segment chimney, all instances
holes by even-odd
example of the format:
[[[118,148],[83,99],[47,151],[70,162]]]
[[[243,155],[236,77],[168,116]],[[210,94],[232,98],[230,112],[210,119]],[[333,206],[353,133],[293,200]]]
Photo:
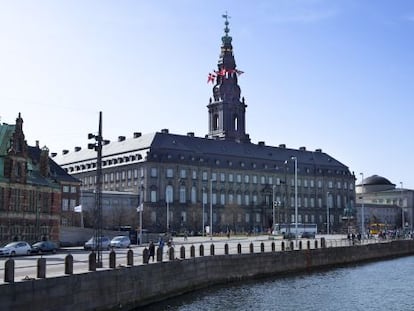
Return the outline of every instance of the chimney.
[[[281,148],[285,149],[286,148],[286,144],[279,144],[279,148]]]
[[[189,137],[194,137],[194,132],[188,132],[187,135]]]
[[[43,147],[41,150],[40,157],[39,166],[40,174],[45,177],[47,177],[49,174],[49,150],[47,147]]]
[[[260,146],[265,146],[265,142],[263,141],[259,141],[258,144]]]
[[[125,136],[118,136],[118,142],[121,142],[125,140]]]
[[[133,138],[137,138],[141,137],[142,133],[141,135],[141,132],[134,132],[133,134]]]
[[[315,152],[317,152],[321,153],[322,151],[322,149],[316,149]]]
[[[35,143],[37,148],[39,148],[39,140],[36,140]]]
[[[81,147],[77,146],[74,148],[75,153],[76,152],[77,152],[81,150]]]
[[[307,147],[303,146],[299,148],[299,150],[304,151],[306,151],[306,148]]]
[[[161,133],[168,134],[169,132],[169,130],[167,129],[163,129],[162,128]]]
[[[62,152],[63,156],[64,155],[68,154],[69,150],[64,149]]]
[[[57,156],[57,154],[58,153],[54,152],[50,154],[52,155],[51,156],[52,158]]]

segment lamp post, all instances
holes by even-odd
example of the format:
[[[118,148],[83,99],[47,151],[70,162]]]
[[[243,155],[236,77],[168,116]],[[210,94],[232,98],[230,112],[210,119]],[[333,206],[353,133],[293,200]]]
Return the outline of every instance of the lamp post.
[[[330,220],[329,205],[329,196],[330,192],[327,192],[326,198],[327,214],[327,233],[329,236],[330,226]]]
[[[102,268],[102,150],[102,146],[110,142],[106,140],[103,140],[102,131],[102,112],[99,112],[99,117],[98,134],[96,135],[89,133],[88,135],[88,139],[95,139],[95,143],[88,144],[88,149],[94,149],[97,153],[96,188],[96,193],[95,191],[96,198],[95,203],[96,201],[95,216],[96,214],[95,223],[95,232],[94,236],[96,249],[97,251],[96,264],[98,268]]]
[[[295,236],[296,248],[298,245],[298,198],[297,179],[297,157],[293,156],[292,155],[291,159],[294,160],[294,176],[295,190],[294,188],[295,194],[294,204],[295,208]]]
[[[213,228],[213,224],[212,217],[213,219],[213,214],[212,207],[213,209],[212,196],[212,190],[213,180],[211,177],[210,182],[210,240],[212,240]]]
[[[166,210],[167,208],[166,212],[167,216],[166,214],[166,232],[169,233],[169,227],[170,229],[169,220],[170,222],[169,217],[169,200],[170,202],[169,189],[167,185],[166,192]]]
[[[364,174],[362,173],[360,173],[361,177],[361,230],[362,238],[364,238],[365,234],[365,224],[364,205],[364,196],[363,198],[364,190]]]
[[[205,196],[204,198],[205,194],[205,187],[203,187],[202,190],[202,235],[204,238],[205,234]]]
[[[403,182],[400,182],[401,190],[401,205],[402,221],[402,229],[404,235],[405,223],[405,213],[404,208],[403,191]]]
[[[275,205],[277,204],[275,198],[275,191],[276,186],[274,185],[273,184],[272,199],[272,225],[271,234],[275,229]]]
[[[141,180],[140,192],[140,196],[139,215],[139,225],[140,229],[139,236],[139,245],[143,244],[142,243],[142,222],[143,208],[143,191],[144,187]]]

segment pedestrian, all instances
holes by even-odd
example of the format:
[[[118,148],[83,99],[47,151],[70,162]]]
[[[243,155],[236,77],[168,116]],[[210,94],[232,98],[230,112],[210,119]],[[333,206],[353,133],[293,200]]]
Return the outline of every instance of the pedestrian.
[[[162,257],[163,254],[164,241],[161,235],[158,242],[158,244],[160,251]]]
[[[154,241],[150,241],[149,248],[149,260],[152,256],[152,260],[154,263],[155,257],[155,246],[153,242]]]

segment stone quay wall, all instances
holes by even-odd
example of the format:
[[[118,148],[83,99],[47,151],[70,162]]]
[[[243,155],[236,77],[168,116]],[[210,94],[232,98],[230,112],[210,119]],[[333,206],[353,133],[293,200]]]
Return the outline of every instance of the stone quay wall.
[[[414,240],[399,240],[385,243],[339,247],[274,252],[270,251],[254,253],[208,256],[159,262],[136,266],[118,267],[113,269],[66,276],[42,279],[0,285],[0,302],[1,310],[80,310],[130,310],[136,307],[142,306],[209,286],[246,279],[278,275],[303,271],[311,271],[321,268],[410,255],[414,254]]]

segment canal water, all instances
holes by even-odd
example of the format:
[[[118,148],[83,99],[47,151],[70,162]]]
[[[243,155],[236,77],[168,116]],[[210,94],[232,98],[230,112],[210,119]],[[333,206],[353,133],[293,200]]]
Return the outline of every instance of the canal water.
[[[219,311],[277,310],[341,311],[345,310],[362,311],[374,310],[379,311],[391,310],[402,311],[414,311],[414,256],[355,265],[287,276],[228,284],[224,286],[218,286],[188,294],[141,309],[148,311],[162,310],[175,311]]]

